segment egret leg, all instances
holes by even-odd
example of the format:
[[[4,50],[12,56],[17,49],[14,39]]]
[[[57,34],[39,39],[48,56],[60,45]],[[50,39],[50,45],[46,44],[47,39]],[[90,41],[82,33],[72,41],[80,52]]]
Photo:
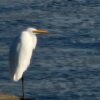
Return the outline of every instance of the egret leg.
[[[22,78],[22,99],[24,99],[24,75]]]

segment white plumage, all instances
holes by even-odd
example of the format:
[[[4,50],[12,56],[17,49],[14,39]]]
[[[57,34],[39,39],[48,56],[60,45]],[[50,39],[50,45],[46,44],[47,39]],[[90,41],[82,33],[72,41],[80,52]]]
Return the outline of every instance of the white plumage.
[[[23,75],[24,72],[26,71],[30,64],[31,56],[32,58],[32,53],[35,48],[37,43],[37,39],[36,34],[43,33],[47,33],[47,31],[45,30],[38,30],[33,28],[29,28],[27,29],[21,33],[21,35],[15,39],[15,42],[14,40],[13,44],[10,49],[10,53],[9,57],[10,63],[10,69],[11,79],[15,81],[17,81],[21,79]]]

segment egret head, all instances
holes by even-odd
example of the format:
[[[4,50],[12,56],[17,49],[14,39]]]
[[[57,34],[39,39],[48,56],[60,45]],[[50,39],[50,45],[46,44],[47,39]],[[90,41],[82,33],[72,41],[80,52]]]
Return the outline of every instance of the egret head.
[[[47,34],[49,32],[46,30],[39,29],[33,28],[27,28],[27,31],[33,34],[39,34],[44,33],[42,34]]]

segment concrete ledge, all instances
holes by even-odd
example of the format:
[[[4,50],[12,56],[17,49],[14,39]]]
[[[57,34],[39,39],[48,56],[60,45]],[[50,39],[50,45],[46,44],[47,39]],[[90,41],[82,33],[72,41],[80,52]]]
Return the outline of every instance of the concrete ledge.
[[[36,100],[34,99],[30,99],[26,98],[24,99],[20,97],[8,94],[0,94],[0,100]]]

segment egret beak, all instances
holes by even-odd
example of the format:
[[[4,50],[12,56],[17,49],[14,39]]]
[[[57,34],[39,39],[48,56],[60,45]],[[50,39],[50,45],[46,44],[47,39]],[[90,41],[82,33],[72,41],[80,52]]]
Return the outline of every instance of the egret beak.
[[[42,30],[38,29],[40,30],[35,30],[32,32],[36,33],[40,33],[47,34],[49,32],[46,30]]]

